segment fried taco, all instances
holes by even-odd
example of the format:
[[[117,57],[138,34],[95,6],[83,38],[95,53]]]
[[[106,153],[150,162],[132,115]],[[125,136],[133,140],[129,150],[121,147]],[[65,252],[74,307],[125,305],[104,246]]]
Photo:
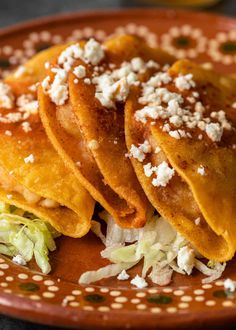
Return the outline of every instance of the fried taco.
[[[142,39],[132,36],[115,36],[102,45],[92,39],[69,47],[57,58],[52,62],[47,76],[43,81],[39,93],[40,111],[42,120],[48,135],[51,141],[68,166],[72,169],[80,181],[91,194],[114,218],[120,226],[128,228],[142,227],[145,223],[151,208],[143,191],[137,179],[130,161],[126,156],[127,152],[124,133],[124,102],[128,94],[130,85],[138,81],[137,76],[160,64],[156,62],[167,63],[173,63],[173,58],[164,52],[159,50],[150,48]],[[54,92],[59,83],[62,92],[59,96]],[[145,60],[149,65],[144,66]]]
[[[236,99],[235,86],[234,80],[204,69],[186,60],[182,60],[175,63],[166,73],[158,72],[147,80],[143,86],[134,88],[130,94],[125,109],[125,128],[127,145],[130,151],[132,163],[141,184],[152,205],[169,221],[174,228],[191,242],[204,257],[217,261],[226,261],[232,258],[235,252],[235,229],[234,216],[236,209],[235,203],[236,189],[236,158],[235,111],[232,106]],[[146,153],[141,150],[144,143],[151,148]]]
[[[30,212],[32,219],[40,219],[47,222],[60,233],[73,237],[81,237],[89,231],[91,224],[91,219],[94,209],[95,202],[87,191],[79,182],[72,172],[66,168],[63,162],[49,141],[42,125],[38,112],[37,89],[37,82],[44,73],[46,61],[57,54],[64,46],[56,46],[37,55],[13,74],[0,83],[0,180],[0,200],[8,205],[13,206],[13,210],[20,208],[16,213],[12,212],[7,217],[14,218],[13,214],[23,217]]]

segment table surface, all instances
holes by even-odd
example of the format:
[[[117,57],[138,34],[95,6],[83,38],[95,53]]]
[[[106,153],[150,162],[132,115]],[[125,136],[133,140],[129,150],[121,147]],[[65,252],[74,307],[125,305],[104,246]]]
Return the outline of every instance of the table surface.
[[[39,0],[35,1],[29,0],[0,0],[0,27],[11,25],[21,21],[29,20],[37,17],[70,11],[107,8],[118,8],[137,7],[144,6],[145,1],[143,0],[90,0],[83,1],[77,0]],[[0,330],[54,330],[57,328],[38,325],[34,324],[10,318],[4,316],[0,316]],[[208,11],[227,15],[236,16],[236,0],[223,0],[216,5],[206,10]]]

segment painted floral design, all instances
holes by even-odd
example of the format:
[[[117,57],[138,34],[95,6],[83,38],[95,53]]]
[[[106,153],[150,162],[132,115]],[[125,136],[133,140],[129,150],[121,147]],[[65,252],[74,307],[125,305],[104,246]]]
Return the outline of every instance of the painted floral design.
[[[118,27],[115,29],[114,34],[121,34],[123,33],[134,34],[136,35],[144,38],[150,46],[156,47],[158,45],[157,36],[157,35],[149,30],[148,27],[147,27],[143,25],[137,25],[133,23],[126,24],[128,25]]]
[[[232,30],[228,32],[221,32],[217,33],[214,39],[209,40],[208,54],[214,61],[223,63],[225,65],[230,65],[234,63],[236,63],[236,30]]]
[[[198,28],[194,28],[189,25],[183,25],[179,27],[175,26],[170,28],[169,31],[161,36],[161,47],[165,49],[170,53],[174,55],[178,58],[182,58],[186,57],[190,58],[194,58],[198,56],[198,54],[203,52],[206,50],[207,38],[204,36],[202,31]]]

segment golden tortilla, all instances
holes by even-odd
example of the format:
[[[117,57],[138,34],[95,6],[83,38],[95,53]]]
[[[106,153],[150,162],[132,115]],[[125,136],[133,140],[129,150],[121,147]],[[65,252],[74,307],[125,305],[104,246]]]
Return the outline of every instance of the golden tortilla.
[[[190,139],[174,139],[160,129],[162,122],[158,120],[155,125],[144,125],[134,119],[134,113],[141,107],[138,103],[139,88],[135,88],[132,92],[126,104],[125,111],[125,131],[128,149],[132,144],[137,145],[147,139],[152,146],[152,153],[145,156],[145,164],[149,162],[156,166],[163,161],[169,162],[177,172],[165,187],[153,187],[151,178],[144,176],[143,165],[135,159],[131,159],[133,165],[140,182],[147,196],[154,207],[172,224],[175,229],[189,240],[203,256],[216,261],[226,261],[232,258],[235,252],[235,227],[234,216],[236,209],[235,203],[236,191],[236,162],[235,151],[230,146],[236,142],[234,133],[226,134],[219,146],[204,139],[200,141],[196,138]],[[224,109],[229,119],[234,123],[235,113],[231,106],[235,100],[235,91],[233,79],[229,79],[200,68],[188,61],[179,61],[172,66],[169,72],[174,75],[192,73],[199,89],[199,93],[207,88],[207,96],[202,95],[203,103],[209,102],[210,111]],[[206,176],[198,175],[197,170],[200,165],[204,166],[207,172]],[[157,155],[154,151],[157,146],[162,149]],[[201,218],[199,226],[194,223],[197,218]]]
[[[74,76],[70,73],[69,80],[69,91],[70,99],[65,106],[55,106],[40,88],[39,95],[41,117],[48,135],[54,146],[67,164],[74,172],[82,183],[91,194],[115,219],[121,226],[130,228],[144,226],[150,206],[139,184],[129,160],[125,155],[127,151],[124,134],[124,116],[122,108],[118,110],[106,109],[96,100],[93,85],[87,85],[81,81],[74,85]],[[134,57],[141,56],[146,60],[154,54],[157,61],[163,63],[168,61],[173,62],[173,58],[161,51],[148,47],[141,38],[130,36],[116,36],[105,43],[106,55],[105,65],[112,63],[119,64]],[[88,148],[90,141],[95,141],[99,144],[99,148]],[[75,65],[81,64],[85,65],[85,63],[77,61]],[[48,75],[53,76],[49,71]]]
[[[30,125],[31,131],[26,133],[22,128],[23,118],[14,123],[6,123],[0,122],[0,164],[4,171],[10,174],[17,183],[12,185],[3,184],[1,177],[1,199],[7,202],[27,210],[48,221],[60,232],[68,236],[76,237],[80,237],[86,234],[90,228],[90,222],[94,208],[94,201],[90,195],[81,185],[71,171],[66,168],[63,162],[47,138],[38,113],[29,116],[26,120]],[[36,98],[36,93],[31,92],[28,87],[33,83],[37,82],[40,76],[44,74],[44,60],[49,60],[53,55],[58,54],[58,48],[61,52],[61,47],[55,47],[38,55],[30,61],[31,70],[29,76],[25,73],[22,78],[18,78],[14,82],[14,76],[6,80],[15,96],[18,97],[23,94],[31,94]],[[32,204],[27,201],[17,190],[14,186],[21,185],[22,189],[26,188],[32,193],[59,203],[59,206],[54,208],[48,208],[40,206],[40,202]],[[0,113],[1,117],[5,117],[9,113],[19,113],[20,109],[16,107],[13,109],[7,109],[1,108]],[[34,159],[34,163],[27,162],[23,159],[33,154]],[[11,136],[5,133],[7,131],[12,132]],[[35,76],[31,77],[33,71]],[[4,179],[6,182],[6,175]]]

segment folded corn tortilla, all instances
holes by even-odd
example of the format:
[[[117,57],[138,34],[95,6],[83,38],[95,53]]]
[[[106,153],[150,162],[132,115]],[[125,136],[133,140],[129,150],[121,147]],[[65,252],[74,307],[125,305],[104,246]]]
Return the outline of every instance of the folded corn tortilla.
[[[40,112],[43,124],[52,143],[66,163],[74,172],[80,181],[97,201],[111,214],[120,226],[129,228],[140,227],[144,225],[151,210],[151,207],[137,179],[129,159],[126,156],[127,151],[124,134],[124,115],[122,106],[118,109],[108,109],[95,98],[95,92],[92,84],[87,84],[82,80],[76,81],[72,69],[68,76],[69,97],[66,103],[62,105],[56,105],[43,90],[43,88],[39,88]],[[133,58],[142,56],[145,60],[151,57],[161,62],[173,62],[173,58],[161,51],[148,47],[144,41],[134,36],[117,36],[104,43],[105,56],[101,65],[105,68],[112,64],[117,66]],[[95,66],[87,65],[84,61],[77,59],[73,66],[86,66],[87,78],[92,74]],[[55,59],[47,73],[51,81],[55,78],[51,70],[59,59]],[[83,48],[85,43],[80,43]]]
[[[167,88],[166,96],[168,91],[179,94],[184,98],[184,106],[193,111],[192,96],[194,91],[200,95],[194,94],[198,100],[204,106],[203,113],[205,117],[213,118],[213,121],[217,122],[215,118],[220,110],[224,110],[227,120],[232,124],[232,129],[227,129],[228,124],[224,123],[225,127],[221,141],[213,141],[209,137],[215,138],[213,129],[218,128],[209,121],[208,132],[209,136],[198,128],[187,129],[182,124],[177,128],[166,119],[160,118],[155,119],[147,118],[145,123],[137,119],[137,112],[144,108],[138,101],[142,93],[140,88],[134,88],[126,104],[125,113],[125,130],[128,149],[133,145],[137,146],[148,140],[151,146],[151,152],[146,155],[144,163],[139,161],[131,156],[131,160],[141,184],[152,205],[172,224],[175,229],[189,240],[203,256],[216,261],[226,261],[232,258],[235,252],[235,214],[236,208],[235,204],[236,190],[236,159],[235,110],[232,106],[236,99],[235,86],[235,80],[204,69],[197,65],[185,60],[181,60],[175,63],[168,72],[173,80],[161,87]],[[165,162],[176,171],[166,186],[153,186],[154,175],[145,173],[144,166],[150,164],[149,168],[157,166]],[[175,79],[189,74],[193,75],[192,81],[197,85],[181,91],[176,87]],[[181,135],[187,132],[192,136],[180,137],[177,129],[182,129]],[[167,132],[163,128],[166,123],[171,127],[165,126]],[[168,133],[170,128],[172,136]]]
[[[44,74],[45,70],[45,62],[62,50],[64,46],[56,46],[37,55],[27,63],[17,72],[6,78],[0,87],[5,90],[4,97],[0,97],[0,199],[30,212],[47,221],[62,234],[74,237],[80,237],[86,234],[90,228],[90,222],[93,212],[95,203],[90,195],[73,174],[65,165],[47,138],[38,113],[38,106],[36,89],[35,85]]]

